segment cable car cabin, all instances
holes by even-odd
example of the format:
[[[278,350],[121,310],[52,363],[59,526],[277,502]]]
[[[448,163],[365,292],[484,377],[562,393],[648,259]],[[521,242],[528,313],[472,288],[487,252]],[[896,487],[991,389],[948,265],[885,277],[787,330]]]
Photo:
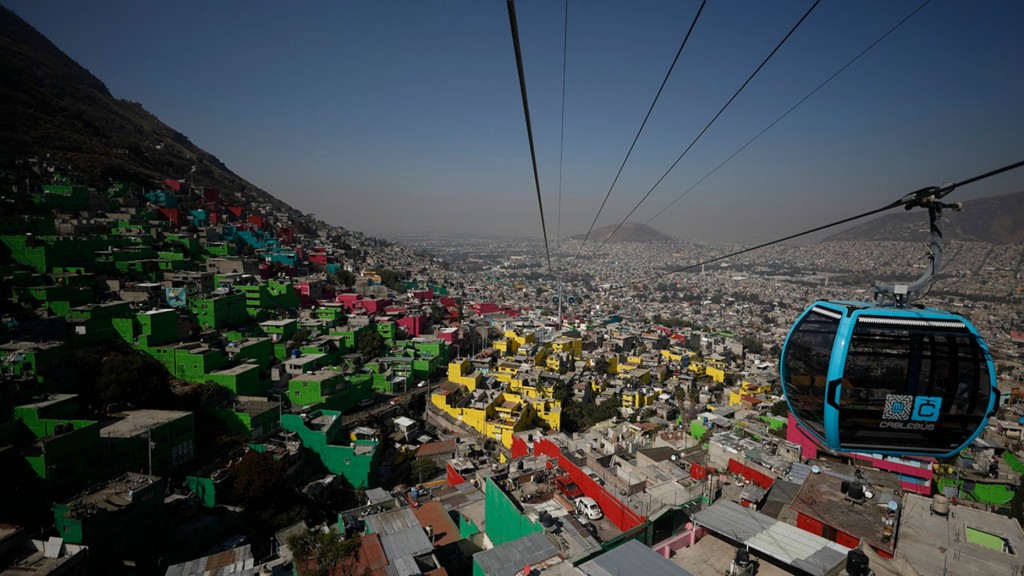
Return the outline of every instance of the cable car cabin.
[[[953,456],[979,435],[998,402],[994,366],[988,349],[970,322],[958,315],[928,308],[913,309],[878,307],[867,303],[818,301],[805,310],[789,333],[781,354],[780,377],[787,402],[799,424],[822,443],[835,451],[930,456],[940,458]]]

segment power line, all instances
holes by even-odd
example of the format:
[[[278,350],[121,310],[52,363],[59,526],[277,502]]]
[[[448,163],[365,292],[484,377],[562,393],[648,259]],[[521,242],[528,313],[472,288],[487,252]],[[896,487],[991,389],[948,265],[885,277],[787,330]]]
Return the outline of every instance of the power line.
[[[930,0],[926,1],[892,27],[805,96],[780,116],[742,146],[675,199],[645,222],[650,223],[710,177],[759,138],[815,94],[887,37],[894,32],[926,6]]]
[[[768,62],[779,50],[819,4],[821,0],[816,0],[812,5],[781,40],[755,70],[750,75],[697,136],[693,140],[665,172],[616,227],[610,235],[599,245],[598,249],[604,246],[607,242],[628,220],[700,139]]]
[[[957,188],[995,176],[1024,166],[1024,160],[954,183],[949,183],[939,186],[927,187],[908,194],[885,206],[863,213],[755,246],[743,249],[721,256],[649,277],[644,281],[648,282],[730,258],[749,252],[827,229],[902,206],[908,209],[920,205],[924,201],[941,199]]]
[[[610,187],[599,208],[573,260],[579,257],[603,210],[642,132],[683,50],[694,29],[706,3],[707,2],[703,0],[668,70],[665,75],[661,84],[617,172]]]
[[[525,121],[529,143],[537,198],[542,228],[546,256],[549,272],[553,273],[543,208],[533,133],[529,110],[525,77],[523,65],[515,11],[514,0],[507,0],[507,6],[521,92]]]
[[[565,7],[563,37],[563,56],[562,79],[561,110],[560,139],[558,201],[556,235],[558,242],[556,245],[556,250],[560,249],[561,241],[561,235],[560,228],[562,197],[564,154],[565,101],[566,89],[567,49],[568,38],[567,34],[568,28],[568,0],[565,0]]]

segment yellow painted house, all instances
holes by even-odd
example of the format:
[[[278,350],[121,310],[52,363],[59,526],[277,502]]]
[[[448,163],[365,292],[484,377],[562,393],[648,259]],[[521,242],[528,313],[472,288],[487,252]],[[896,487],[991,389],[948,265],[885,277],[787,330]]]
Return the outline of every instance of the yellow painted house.
[[[554,395],[554,381],[550,380],[543,381],[535,378],[514,378],[509,384],[509,391],[515,393],[520,394],[531,399],[551,399]]]
[[[621,391],[621,405],[623,408],[638,409],[654,403],[659,394],[654,390],[649,388],[633,388]]]
[[[500,361],[491,375],[493,376],[499,381],[508,384],[515,378],[521,365],[508,361]]]
[[[713,381],[720,383],[724,383],[725,377],[725,372],[723,369],[698,363],[691,363],[688,368],[694,375],[699,376],[705,375],[711,377]]]
[[[482,379],[482,375],[479,371],[475,370],[468,359],[461,359],[449,363],[448,370],[448,379],[452,382],[464,386],[471,392],[475,390]]]
[[[683,357],[688,356],[681,353],[677,353],[663,348],[660,352],[661,356],[667,360],[673,362],[682,362]]]
[[[714,382],[724,383],[725,379],[725,372],[723,369],[707,366],[705,369],[705,374],[711,377]]]
[[[518,344],[513,340],[505,338],[494,342],[493,346],[498,351],[501,356],[514,356],[518,351]]]
[[[552,349],[556,354],[567,354],[574,360],[582,358],[582,338],[559,337],[551,343]]]

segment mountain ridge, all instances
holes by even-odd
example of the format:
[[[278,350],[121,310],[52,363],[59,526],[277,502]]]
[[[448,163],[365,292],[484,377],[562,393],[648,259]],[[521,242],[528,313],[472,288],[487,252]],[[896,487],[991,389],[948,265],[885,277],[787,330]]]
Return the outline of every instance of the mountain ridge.
[[[963,211],[944,210],[941,225],[944,239],[973,242],[985,242],[995,244],[1012,244],[1024,241],[1024,227],[1019,224],[1024,221],[1024,190],[1003,195],[986,197],[964,202]],[[825,238],[822,242],[849,241],[920,241],[928,236],[928,216],[924,210],[905,211],[901,210],[869,221]],[[955,201],[955,194],[944,200]]]
[[[617,231],[615,225],[604,226],[591,231],[590,240],[613,243],[626,242],[652,242],[673,240],[674,238],[646,224],[627,222],[621,225]],[[568,238],[581,241],[586,238],[586,234],[577,234]]]
[[[194,144],[186,136],[162,122],[139,103],[113,97],[105,84],[10,9],[0,5],[0,76],[5,79],[0,88],[0,152],[12,155],[53,155],[71,165],[78,171],[98,184],[114,178],[148,186],[166,179],[188,177],[194,185],[221,189],[222,194],[248,204],[269,204],[300,218],[301,212],[233,172],[217,157]]]

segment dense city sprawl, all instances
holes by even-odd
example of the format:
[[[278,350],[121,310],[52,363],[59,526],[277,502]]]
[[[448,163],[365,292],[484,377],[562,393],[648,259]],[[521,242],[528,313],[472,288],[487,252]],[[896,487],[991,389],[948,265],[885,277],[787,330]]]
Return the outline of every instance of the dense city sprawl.
[[[925,304],[967,315],[987,340],[996,362],[1002,405],[981,438],[952,460],[835,453],[820,447],[795,426],[779,388],[778,359],[788,329],[814,299],[868,300],[873,282],[917,277],[927,261],[922,242],[831,242],[802,246],[775,246],[683,272],[669,273],[738,248],[680,242],[612,243],[580,247],[579,240],[555,241],[550,269],[541,243],[532,240],[408,239],[401,245],[338,228],[295,211],[177,178],[152,183],[88,182],[65,163],[32,157],[6,159],[0,234],[3,297],[0,396],[0,568],[11,574],[610,574],[629,568],[647,574],[855,574],[865,564],[881,574],[1016,574],[1022,569],[1021,422],[1024,246],[952,241]]]

